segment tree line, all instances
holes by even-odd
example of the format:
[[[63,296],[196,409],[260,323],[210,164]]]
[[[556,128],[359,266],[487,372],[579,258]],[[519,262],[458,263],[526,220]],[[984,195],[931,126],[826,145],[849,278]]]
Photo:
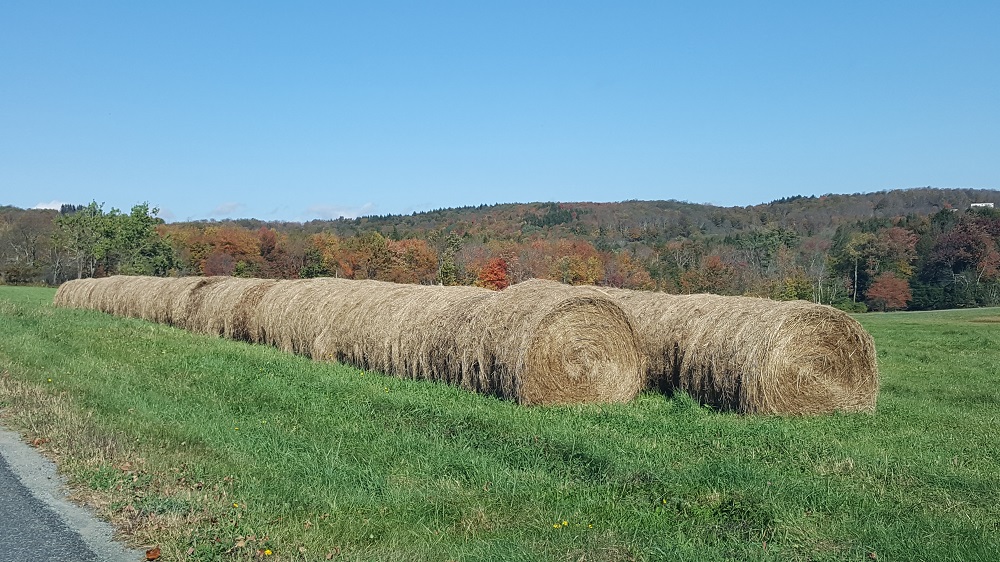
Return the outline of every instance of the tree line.
[[[122,274],[167,275],[224,275],[277,278],[339,277],[413,283],[467,284],[499,289],[528,278],[545,278],[573,284],[590,284],[681,293],[709,293],[809,300],[850,310],[909,310],[1000,305],[1000,211],[986,206],[960,208],[944,201],[924,206],[891,194],[843,196],[838,204],[822,198],[788,198],[757,207],[725,208],[674,202],[629,202],[614,204],[555,204],[486,206],[397,216],[303,223],[265,223],[253,220],[164,224],[148,204],[135,205],[128,214],[99,204],[67,205],[57,212],[0,207],[0,279],[5,283],[59,283],[67,279]],[[968,194],[968,200],[1000,196],[996,191]]]

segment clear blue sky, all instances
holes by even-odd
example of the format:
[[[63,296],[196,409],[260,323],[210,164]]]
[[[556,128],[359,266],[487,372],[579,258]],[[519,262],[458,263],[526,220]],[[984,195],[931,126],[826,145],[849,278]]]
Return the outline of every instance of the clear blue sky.
[[[395,213],[498,202],[670,199],[742,206],[798,194],[848,193],[921,186],[1000,189],[1000,1],[598,2],[376,2],[308,2],[5,2],[0,8],[0,203],[32,208],[40,204],[103,202],[122,209],[146,200],[170,220],[248,217],[289,220]]]

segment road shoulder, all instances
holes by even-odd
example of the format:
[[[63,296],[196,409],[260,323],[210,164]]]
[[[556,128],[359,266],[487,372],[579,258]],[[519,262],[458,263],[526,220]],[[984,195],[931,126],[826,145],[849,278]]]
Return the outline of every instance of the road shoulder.
[[[95,555],[97,560],[112,562],[133,562],[145,559],[144,552],[128,548],[112,539],[112,527],[84,508],[69,501],[64,481],[57,473],[55,465],[21,440],[19,434],[0,425],[0,454],[12,472],[28,492],[73,533],[77,535],[84,545]],[[45,550],[40,550],[37,555],[45,556]],[[24,536],[23,541],[32,540]],[[46,549],[44,544],[38,548]]]

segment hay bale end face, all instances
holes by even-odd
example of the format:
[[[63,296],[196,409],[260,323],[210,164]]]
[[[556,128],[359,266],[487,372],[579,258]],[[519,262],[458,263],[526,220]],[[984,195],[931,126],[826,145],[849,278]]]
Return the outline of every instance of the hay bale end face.
[[[773,301],[766,299],[709,295],[678,295],[605,288],[606,293],[616,299],[633,317],[640,335],[640,347],[645,357],[647,386],[667,391],[682,390],[701,402],[719,409],[748,413],[789,414],[812,414],[874,411],[879,388],[879,380],[874,343],[871,337],[853,318],[835,308],[802,301]]]
[[[530,280],[504,289],[484,313],[492,325],[510,327],[509,331],[489,335],[498,342],[498,349],[505,360],[517,364],[521,372],[517,386],[520,400],[527,403],[628,402],[641,390],[643,380],[642,363],[638,350],[638,340],[630,318],[620,306],[597,290],[574,289],[558,283],[539,280]]]

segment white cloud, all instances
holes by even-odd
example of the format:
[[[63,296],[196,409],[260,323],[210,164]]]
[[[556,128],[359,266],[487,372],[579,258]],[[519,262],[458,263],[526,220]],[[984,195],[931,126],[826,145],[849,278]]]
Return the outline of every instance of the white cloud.
[[[401,215],[409,215],[415,213],[425,212],[432,209],[432,203],[426,202],[427,203],[422,203],[411,205],[405,208],[401,211]]]
[[[170,209],[161,208],[156,216],[162,219],[166,222],[172,222],[176,220],[176,215]]]
[[[247,208],[246,205],[241,203],[232,202],[228,202],[219,205],[208,213],[210,217],[225,217],[230,216]]]
[[[376,207],[373,203],[369,202],[357,208],[332,205],[316,204],[311,206],[306,209],[307,220],[318,219],[331,219],[344,218],[351,219],[370,214]]]
[[[34,209],[43,209],[60,210],[65,203],[61,201],[57,200],[53,200],[49,202],[41,202],[32,208]]]

